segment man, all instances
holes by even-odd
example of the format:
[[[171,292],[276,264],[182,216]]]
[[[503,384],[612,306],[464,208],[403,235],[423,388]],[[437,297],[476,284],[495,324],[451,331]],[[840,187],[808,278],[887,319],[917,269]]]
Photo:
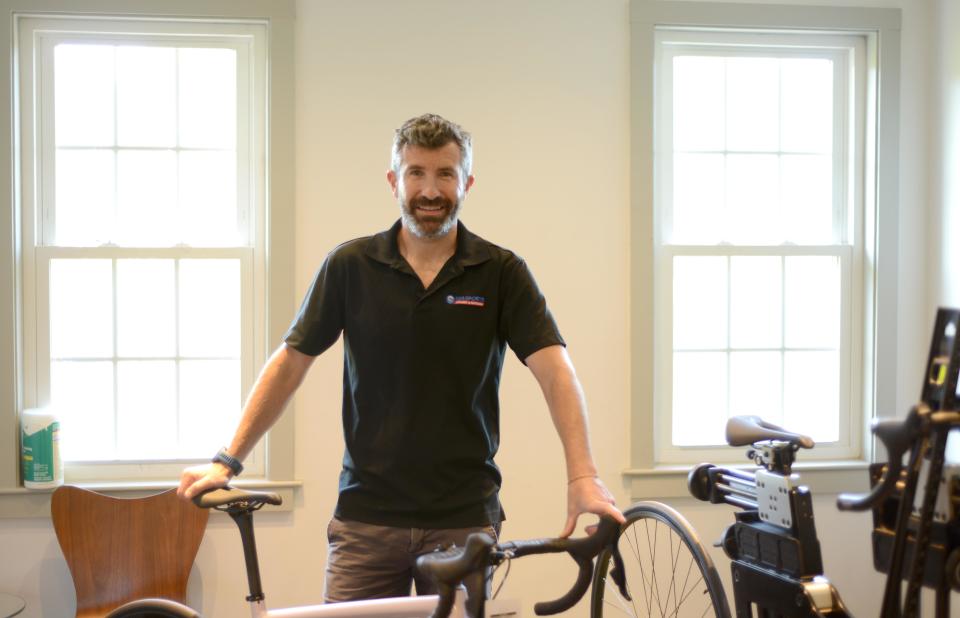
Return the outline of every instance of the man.
[[[338,504],[328,529],[329,547],[325,592],[327,602],[407,595],[413,579],[418,593],[431,592],[429,583],[417,579],[413,567],[416,556],[452,542],[461,544],[469,533],[483,529],[496,536],[504,516],[498,497],[502,477],[493,460],[499,445],[499,407],[497,391],[507,344],[531,370],[542,389],[564,449],[568,482],[567,520],[561,535],[570,536],[581,513],[609,514],[622,521],[611,495],[599,479],[590,451],[583,394],[556,325],[526,265],[519,257],[470,233],[458,219],[461,204],[473,183],[471,138],[460,126],[430,114],[407,121],[396,133],[388,182],[401,207],[401,219],[388,231],[340,245],[324,261],[285,340],[265,366],[245,406],[241,423],[230,445],[208,465],[184,471],[179,492],[185,498],[226,483],[243,468],[239,463],[278,417],[315,357],[344,336],[343,418],[345,446]]]

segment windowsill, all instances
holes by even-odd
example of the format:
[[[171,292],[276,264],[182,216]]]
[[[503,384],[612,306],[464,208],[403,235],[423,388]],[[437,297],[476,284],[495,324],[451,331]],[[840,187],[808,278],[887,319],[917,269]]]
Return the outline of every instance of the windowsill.
[[[850,492],[864,492],[869,489],[868,462],[861,460],[852,461],[833,461],[797,463],[793,470],[800,475],[802,484],[810,488],[814,495],[835,494]],[[693,466],[677,465],[671,465],[645,469],[626,469],[622,474],[628,485],[632,501],[645,499],[691,497],[687,487],[687,475]],[[733,468],[748,470],[755,469],[751,464],[718,464]]]
[[[50,514],[50,497],[55,488],[39,489],[29,489],[22,487],[0,487],[0,519],[17,518],[48,518]],[[135,498],[167,490],[179,486],[175,480],[165,481],[80,482],[71,484],[76,486],[123,498]],[[239,479],[230,484],[235,487],[252,490],[268,490],[279,494],[284,502],[279,506],[266,506],[264,510],[277,511],[292,511],[294,507],[294,500],[303,483],[298,480],[281,481],[262,479]]]

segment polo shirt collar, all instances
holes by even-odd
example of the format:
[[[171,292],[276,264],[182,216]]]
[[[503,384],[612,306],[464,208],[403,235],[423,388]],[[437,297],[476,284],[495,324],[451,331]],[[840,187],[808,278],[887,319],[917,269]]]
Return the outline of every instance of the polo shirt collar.
[[[398,246],[398,237],[402,224],[399,218],[391,228],[373,236],[366,250],[366,254],[378,261],[395,268],[399,268],[406,263],[400,254]],[[457,244],[453,258],[460,267],[476,265],[491,259],[490,251],[485,241],[468,230],[462,222],[458,220]]]

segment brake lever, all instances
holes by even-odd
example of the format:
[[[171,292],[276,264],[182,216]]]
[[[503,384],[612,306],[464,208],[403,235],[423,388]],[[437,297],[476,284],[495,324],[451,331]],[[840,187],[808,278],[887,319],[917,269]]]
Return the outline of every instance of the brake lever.
[[[904,454],[910,451],[924,430],[924,422],[931,413],[929,407],[921,403],[912,407],[907,417],[903,421],[896,420],[876,421],[872,429],[887,451],[887,465],[881,481],[867,494],[840,494],[837,498],[837,508],[846,511],[860,511],[870,509],[879,503],[893,492],[900,477],[900,473],[903,468],[902,458]]]
[[[617,586],[620,593],[623,598],[628,601],[632,601],[632,597],[629,593],[626,582],[626,575],[624,563],[619,548],[618,544],[615,540],[609,547],[612,559],[614,563],[614,568],[609,571],[609,575]]]
[[[588,537],[572,541],[565,539],[555,540],[548,543],[552,545],[560,543],[568,554],[577,564],[579,568],[577,580],[571,589],[557,600],[535,603],[534,610],[537,615],[550,615],[563,612],[571,608],[582,598],[589,588],[594,573],[594,559],[604,548],[615,547],[620,531],[620,524],[610,516],[602,516],[596,531]]]

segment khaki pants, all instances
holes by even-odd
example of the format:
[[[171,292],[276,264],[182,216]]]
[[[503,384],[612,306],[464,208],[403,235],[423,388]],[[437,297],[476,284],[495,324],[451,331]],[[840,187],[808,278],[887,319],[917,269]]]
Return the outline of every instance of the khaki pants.
[[[436,590],[431,582],[416,573],[415,562],[418,556],[453,544],[462,547],[467,537],[474,532],[486,532],[496,540],[499,534],[500,524],[456,529],[429,529],[388,527],[332,518],[328,526],[328,553],[324,593],[324,602],[334,602],[403,596],[410,596],[412,583],[418,595],[435,594]]]

